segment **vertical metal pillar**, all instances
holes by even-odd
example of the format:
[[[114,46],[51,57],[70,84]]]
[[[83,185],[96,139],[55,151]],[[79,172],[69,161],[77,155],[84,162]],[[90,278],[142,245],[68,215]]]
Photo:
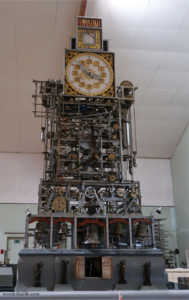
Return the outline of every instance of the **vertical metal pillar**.
[[[152,238],[153,248],[156,247],[155,239],[154,228],[154,218],[152,215],[151,219],[152,225],[151,224],[152,228]]]
[[[76,248],[77,248],[77,219],[78,218],[74,217],[74,221],[73,236],[73,247]]]
[[[132,246],[132,225],[131,218],[129,218],[129,230],[130,244],[130,248],[134,248]]]
[[[109,247],[109,227],[108,216],[106,219],[106,245],[108,249]]]
[[[29,218],[27,215],[25,225],[25,241],[24,248],[28,248],[29,238],[28,236],[29,232]]]
[[[121,103],[120,101],[122,100],[118,99],[119,103],[119,136],[120,150],[119,148],[120,152],[120,162],[119,171],[121,171],[121,182],[125,181],[124,180],[124,171],[123,158],[123,154],[122,139],[122,130],[121,115]]]
[[[50,248],[54,247],[53,246],[53,217],[51,214],[50,223]]]

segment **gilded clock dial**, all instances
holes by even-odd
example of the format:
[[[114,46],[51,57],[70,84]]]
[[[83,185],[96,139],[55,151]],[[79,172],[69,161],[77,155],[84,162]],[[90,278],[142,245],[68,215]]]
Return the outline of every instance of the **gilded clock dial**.
[[[66,66],[65,73],[66,79],[70,87],[75,91],[81,94],[89,96],[93,96],[100,95],[107,91],[112,85],[114,76],[112,67],[108,61],[100,55],[92,53],[81,53],[76,55],[70,59]]]
[[[101,30],[97,29],[87,29],[79,28],[78,31],[78,48],[83,48],[95,50],[93,49],[101,49]]]

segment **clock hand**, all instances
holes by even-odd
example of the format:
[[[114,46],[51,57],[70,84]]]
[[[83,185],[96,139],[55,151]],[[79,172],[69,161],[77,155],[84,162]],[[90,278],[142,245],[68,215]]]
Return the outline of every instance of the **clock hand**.
[[[103,79],[100,75],[92,73],[88,76],[90,76],[96,79]]]
[[[85,71],[87,75],[96,79],[102,79],[102,77],[99,77],[101,76],[93,73],[83,66],[84,65],[77,61],[75,62]]]
[[[89,32],[89,31],[86,33],[94,39],[94,35],[93,37]]]
[[[77,61],[76,62],[83,70],[87,72],[88,71],[87,68],[84,67],[84,65]]]

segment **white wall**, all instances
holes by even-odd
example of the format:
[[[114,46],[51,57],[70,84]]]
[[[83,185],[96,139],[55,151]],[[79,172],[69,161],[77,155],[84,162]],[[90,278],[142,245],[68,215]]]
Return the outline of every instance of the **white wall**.
[[[138,159],[138,167],[133,169],[135,173],[134,176],[134,181],[140,181],[141,183],[142,205],[151,206],[174,206],[173,196],[172,183],[170,164],[170,159]]]
[[[171,158],[171,169],[173,184],[173,190],[175,209],[177,228],[177,235],[178,247],[180,251],[179,258],[180,262],[185,259],[185,248],[189,246],[189,124],[183,135],[173,154]]]
[[[0,153],[0,165],[1,169],[0,176],[1,187],[0,192],[0,203],[38,203],[38,187],[41,176],[42,178],[43,164],[43,155],[41,154],[6,153]],[[141,181],[142,201],[142,205],[153,206],[173,206],[173,199],[170,166],[170,161],[167,159],[138,159],[138,167],[134,169],[135,173],[134,179]]]

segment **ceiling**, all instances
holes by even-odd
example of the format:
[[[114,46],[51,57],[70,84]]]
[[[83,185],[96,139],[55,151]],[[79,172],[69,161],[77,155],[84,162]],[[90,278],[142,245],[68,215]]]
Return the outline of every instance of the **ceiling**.
[[[170,158],[189,121],[189,0],[105,0],[87,1],[86,16],[102,17],[103,23],[103,39],[109,39],[110,50],[116,53],[116,84],[124,80],[128,80],[138,87],[136,94],[136,118],[138,153],[138,157]],[[40,141],[40,132],[41,122],[39,118],[34,119],[31,95],[34,91],[34,85],[31,79],[45,80],[49,78],[62,77],[63,61],[63,49],[69,47],[69,37],[75,35],[75,16],[79,15],[82,1],[0,1],[0,38],[1,42],[0,53],[0,103],[1,107],[0,112],[0,152],[11,152],[42,153],[43,145]]]

